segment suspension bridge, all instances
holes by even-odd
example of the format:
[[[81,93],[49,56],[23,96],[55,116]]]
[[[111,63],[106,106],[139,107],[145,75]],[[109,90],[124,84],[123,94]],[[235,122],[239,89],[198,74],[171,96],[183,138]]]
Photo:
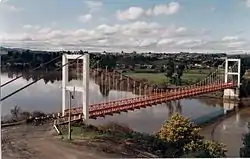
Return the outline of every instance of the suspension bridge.
[[[225,68],[219,68],[202,80],[194,84],[173,89],[161,89],[143,82],[133,79],[116,71],[109,71],[106,69],[102,69],[98,68],[92,69],[89,68],[89,56],[86,54],[78,59],[82,60],[80,70],[79,71],[78,62],[76,71],[81,72],[82,82],[80,85],[70,85],[68,81],[68,65],[62,68],[62,110],[58,123],[66,123],[69,121],[85,120],[87,122],[88,119],[95,119],[99,117],[104,117],[108,115],[112,115],[131,110],[139,109],[167,102],[173,100],[177,100],[194,96],[217,91],[224,90],[224,97],[236,99],[239,97],[240,77],[240,69],[241,63],[240,59],[225,59],[222,65]],[[105,93],[108,93],[109,89],[113,89],[131,92],[139,96],[133,97],[124,97],[121,92],[117,99],[107,99],[101,103],[97,103],[94,97],[90,102],[89,91],[89,80],[90,76],[100,85],[100,89]],[[75,107],[65,109],[69,102],[66,91],[72,92],[76,91],[82,93],[82,99],[81,103]],[[64,54],[62,60],[64,65],[71,59],[75,59],[80,55],[68,55]],[[228,63],[232,63],[230,67]]]
[[[221,68],[217,68],[214,72],[209,74],[206,78],[194,84],[187,86],[183,86],[171,89],[161,89],[145,82],[140,81],[124,75],[116,70],[111,71],[107,69],[103,69],[96,67],[89,68],[90,63],[89,54],[62,54],[62,66],[56,70],[62,69],[62,112],[58,114],[57,124],[62,124],[67,123],[70,121],[76,121],[83,120],[86,122],[90,119],[95,119],[99,117],[104,117],[108,115],[112,115],[131,110],[139,109],[163,103],[174,100],[177,100],[212,92],[224,90],[224,97],[236,99],[239,97],[240,77],[240,73],[241,59],[230,59],[226,58]],[[111,89],[124,91],[134,93],[133,97],[124,95],[124,92],[117,93],[115,98],[111,99],[108,96],[103,102],[99,102],[93,95],[90,96],[89,87],[91,80],[99,84],[101,91],[106,95]],[[73,65],[77,67],[73,69],[76,72],[78,80],[81,81],[78,85],[72,85],[69,81],[69,70]],[[40,78],[4,97],[0,99],[2,101],[8,98],[42,79],[42,76]],[[71,107],[71,96],[74,92],[78,92],[82,95],[78,98],[79,102],[76,106]],[[2,87],[14,81],[22,76],[21,75],[1,85]],[[49,63],[54,61],[54,59],[42,65],[44,66]],[[40,66],[30,71],[36,71]]]

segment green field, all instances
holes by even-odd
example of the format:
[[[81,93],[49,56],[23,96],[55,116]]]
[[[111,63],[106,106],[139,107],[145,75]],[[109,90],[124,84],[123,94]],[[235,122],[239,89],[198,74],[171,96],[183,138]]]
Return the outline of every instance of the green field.
[[[163,73],[137,73],[132,72],[124,74],[127,75],[135,79],[146,79],[149,83],[153,84],[157,84],[164,83],[169,81],[169,79],[165,77]]]
[[[148,81],[149,83],[154,84],[158,84],[169,83],[169,79],[163,74],[165,73],[143,73],[129,72],[124,74],[127,75],[133,78],[138,79],[144,79]],[[195,83],[205,78],[212,70],[213,73],[213,70],[211,69],[203,69],[201,70],[195,69],[191,70],[185,70],[182,77],[181,76],[183,84],[188,84]]]

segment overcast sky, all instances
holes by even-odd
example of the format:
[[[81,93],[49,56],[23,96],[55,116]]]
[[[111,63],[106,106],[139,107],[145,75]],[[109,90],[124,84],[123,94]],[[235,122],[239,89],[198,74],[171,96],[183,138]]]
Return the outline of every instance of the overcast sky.
[[[3,46],[50,50],[59,50],[63,49],[72,50],[105,51],[147,51],[174,52],[187,51],[234,52],[250,52],[250,0],[176,0],[174,1],[168,0],[71,0],[1,0],[0,5],[0,41]]]

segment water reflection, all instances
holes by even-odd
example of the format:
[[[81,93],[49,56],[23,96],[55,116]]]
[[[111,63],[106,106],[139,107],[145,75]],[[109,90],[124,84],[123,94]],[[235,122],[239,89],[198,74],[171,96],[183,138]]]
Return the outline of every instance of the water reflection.
[[[228,151],[227,156],[230,157],[239,157],[239,150],[242,146],[243,145],[242,140],[242,135],[249,132],[248,125],[249,120],[250,122],[250,109],[249,107],[245,107],[245,108],[237,112],[235,115],[231,116],[225,120],[216,127],[214,131],[214,139],[219,142],[226,144],[227,146]]]
[[[186,99],[164,103],[159,105],[129,112],[130,113],[123,113],[112,116],[108,116],[104,119],[100,118],[96,120],[90,120],[91,123],[96,124],[100,124],[110,122],[110,121],[122,123],[127,125],[134,129],[139,131],[151,133],[158,130],[163,122],[170,117],[173,113],[177,112],[189,117],[195,118],[211,113],[219,111],[223,109],[222,100],[211,100],[210,98],[208,102],[205,98],[201,98],[201,100],[197,99]],[[25,85],[33,80],[43,76],[43,82],[42,80],[33,85],[3,102],[3,113],[9,113],[10,109],[17,104],[24,110],[32,111],[35,110],[39,110],[47,112],[57,112],[61,111],[61,81],[60,72],[50,72],[45,75],[37,72],[36,74],[25,74],[24,78],[21,78],[9,85],[3,88],[3,95],[6,95],[19,88]],[[103,81],[97,82],[91,79],[90,84],[90,103],[97,103],[104,102],[110,100],[114,100],[120,98],[129,98],[135,96],[136,91],[130,90],[132,92],[117,90],[113,87],[107,87]],[[7,72],[2,74],[2,83],[3,83],[15,77],[17,73],[11,72]],[[70,77],[70,83],[79,84],[81,81],[74,79],[76,77],[72,74]],[[80,98],[80,94],[76,94],[78,100],[73,100],[73,106],[77,106],[81,103]],[[99,83],[102,82],[102,85]]]

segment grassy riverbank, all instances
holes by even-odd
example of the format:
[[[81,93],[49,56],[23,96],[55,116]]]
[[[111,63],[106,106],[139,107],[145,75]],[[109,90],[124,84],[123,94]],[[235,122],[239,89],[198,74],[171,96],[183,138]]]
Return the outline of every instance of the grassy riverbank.
[[[91,126],[77,125],[72,126],[72,139],[71,143],[75,145],[87,146],[92,149],[96,149],[101,152],[103,152],[114,155],[114,157],[143,157],[141,158],[147,157],[151,158],[152,157],[158,157],[167,156],[171,158],[172,154],[165,154],[166,148],[169,147],[168,144],[154,135],[143,134],[138,132],[135,132],[128,127],[119,125],[114,123],[111,123],[106,125],[96,127],[96,126],[89,125]],[[62,132],[63,139],[67,140],[67,129],[64,129]]]

